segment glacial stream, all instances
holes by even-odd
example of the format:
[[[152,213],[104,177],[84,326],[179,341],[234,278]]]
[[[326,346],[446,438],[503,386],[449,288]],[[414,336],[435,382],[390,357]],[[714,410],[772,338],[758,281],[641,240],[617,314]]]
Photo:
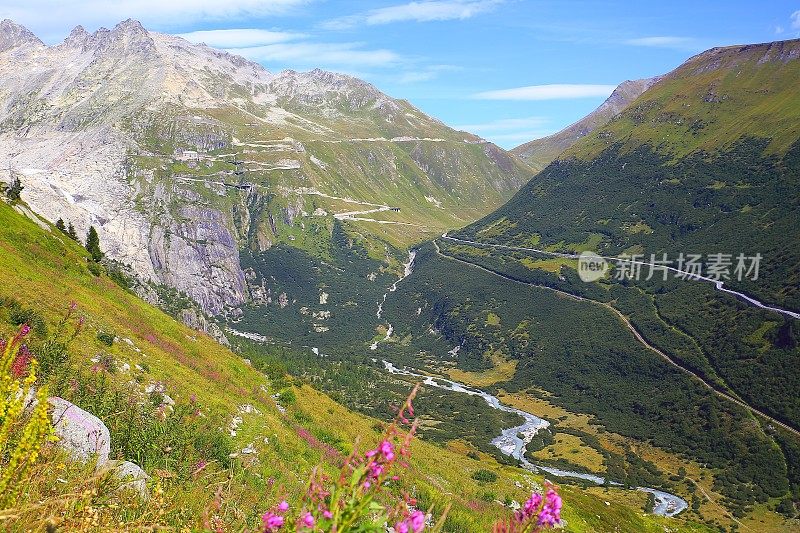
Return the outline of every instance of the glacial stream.
[[[522,467],[534,472],[542,471],[554,476],[578,478],[600,485],[606,483],[602,476],[560,469],[530,462],[524,456],[526,447],[540,429],[549,427],[549,422],[530,413],[503,404],[497,397],[486,392],[445,378],[429,376],[394,366],[391,362],[383,360],[384,367],[391,374],[423,378],[423,384],[454,392],[478,396],[484,399],[491,408],[501,411],[518,415],[525,420],[523,424],[502,430],[500,434],[490,442],[504,454],[519,460]],[[687,502],[678,496],[648,487],[638,487],[634,489],[652,494],[655,498],[654,514],[671,517],[676,516],[688,507]],[[383,307],[389,292],[395,292],[398,284],[412,273],[412,267],[416,252],[411,251],[402,277],[389,288],[378,305],[378,318],[382,315]],[[371,345],[371,350],[376,350],[379,343],[389,339],[394,329],[389,324],[387,333],[384,339]],[[621,485],[610,480],[609,485]]]

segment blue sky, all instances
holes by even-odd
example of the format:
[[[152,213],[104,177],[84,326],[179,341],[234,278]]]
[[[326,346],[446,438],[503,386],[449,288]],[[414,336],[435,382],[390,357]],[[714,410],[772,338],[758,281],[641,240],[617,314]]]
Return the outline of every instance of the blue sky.
[[[703,2],[672,0],[668,2],[491,0],[340,1],[324,0],[125,0],[114,2],[95,0],[1,0],[0,18],[10,18],[27,26],[48,43],[58,43],[78,23],[91,31],[129,17],[139,19],[148,29],[181,35],[255,59],[272,70],[324,68],[365,78],[393,97],[407,99],[424,111],[453,126],[472,131],[507,148],[555,132],[593,110],[620,81],[666,73],[693,54],[714,46],[800,38],[800,0]]]

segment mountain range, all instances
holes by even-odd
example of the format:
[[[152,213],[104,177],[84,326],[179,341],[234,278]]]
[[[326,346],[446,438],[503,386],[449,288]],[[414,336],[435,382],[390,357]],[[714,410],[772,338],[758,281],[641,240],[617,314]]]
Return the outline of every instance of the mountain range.
[[[54,317],[53,300],[68,298],[67,288],[52,286],[62,269],[68,286],[93,313],[92,329],[121,331],[133,344],[106,350],[139,366],[137,379],[149,379],[145,356],[152,351],[157,376],[184,396],[198,392],[229,418],[232,398],[247,397],[259,418],[281,444],[264,452],[275,465],[293,455],[282,448],[349,451],[337,432],[342,419],[359,428],[393,417],[391,408],[422,375],[428,376],[416,399],[424,457],[419,486],[431,503],[464,487],[448,530],[464,531],[498,513],[519,490],[520,465],[539,465],[587,508],[573,511],[566,527],[575,531],[748,529],[780,532],[792,527],[800,492],[800,251],[800,40],[717,48],[698,54],[665,75],[622,83],[597,110],[556,134],[506,151],[477,136],[454,129],[357,78],[323,71],[273,73],[244,58],[146,29],[133,19],[90,34],[79,26],[59,45],[47,46],[26,28],[7,20],[0,23],[0,181],[20,180],[24,190],[15,211],[1,204],[5,291],[14,286]],[[646,261],[691,255],[728,261],[728,275],[719,280],[646,273]],[[82,234],[95,226],[104,255],[102,270],[52,226],[60,218]],[[654,505],[638,488],[661,491],[684,505],[674,519],[640,514]],[[582,251],[601,255],[610,264],[606,274],[584,282],[577,257]],[[618,258],[635,256],[644,263],[645,276],[624,277]],[[760,257],[759,268],[738,279],[733,269],[738,256]],[[241,356],[202,340],[172,319],[209,334]],[[522,412],[546,421],[534,432],[521,431]],[[0,317],[12,317],[12,301],[0,297]],[[481,465],[501,472],[488,474],[460,475]],[[497,435],[521,442],[511,454]],[[270,397],[257,385],[264,372],[269,377]],[[168,312],[170,319],[136,298],[134,294]]]
[[[349,231],[367,237],[379,258],[386,255],[385,248],[405,245],[487,213],[510,197],[533,173],[524,164],[499,148],[472,135],[455,131],[403,101],[393,99],[357,78],[321,71],[271,73],[254,62],[176,37],[147,31],[132,19],[90,34],[79,26],[59,45],[47,46],[25,28],[7,20],[0,23],[0,157],[6,170],[22,178],[30,206],[53,223],[61,217],[83,234],[91,224],[97,228],[107,256],[129,267],[132,274],[152,285],[184,293],[206,313],[216,315],[250,301],[238,250],[264,251],[278,243],[311,250],[314,256],[326,256],[333,222],[346,219]]]

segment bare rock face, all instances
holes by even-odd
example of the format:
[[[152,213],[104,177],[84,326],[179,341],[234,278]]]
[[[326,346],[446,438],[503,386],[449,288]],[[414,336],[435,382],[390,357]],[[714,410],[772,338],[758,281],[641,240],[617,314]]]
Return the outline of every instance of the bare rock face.
[[[13,22],[13,21],[6,19],[0,22],[0,52],[25,45],[38,45],[43,46],[42,41],[26,28]]]
[[[150,477],[145,473],[143,469],[134,463],[129,461],[112,461],[107,466],[111,467],[115,470],[115,475],[123,481],[120,490],[130,490],[138,494],[141,499],[149,499],[149,494],[147,486],[147,482]]]
[[[58,444],[68,451],[74,458],[85,461],[96,457],[98,466],[105,464],[109,460],[110,448],[110,434],[108,429],[100,419],[69,402],[59,397],[52,397],[47,400],[52,407],[52,420],[55,432],[59,439]]]
[[[189,296],[208,315],[234,314],[250,297],[240,264],[239,249],[263,250],[296,238],[282,227],[295,226],[307,231],[302,219],[311,211],[308,191],[323,191],[328,198],[384,189],[388,178],[411,191],[419,191],[418,172],[397,162],[410,143],[425,145],[412,155],[424,174],[425,197],[459,197],[468,190],[484,209],[488,198],[497,205],[530,176],[526,168],[500,151],[472,152],[473,136],[452,130],[404,101],[392,99],[368,83],[350,76],[321,71],[271,73],[257,63],[171,35],[149,32],[136,21],[130,20],[91,33],[78,25],[59,45],[46,46],[28,30],[10,21],[0,21],[0,180],[12,173],[24,183],[23,200],[51,223],[60,218],[73,225],[82,239],[94,225],[107,258],[129,267],[144,287],[174,289]],[[327,164],[308,151],[308,141],[325,154]]]
[[[173,221],[169,226],[159,225],[152,228],[149,244],[151,261],[157,276],[170,286],[184,292],[200,305],[203,310],[213,315],[218,314],[227,306],[234,307],[244,303],[246,291],[244,275],[239,266],[238,245],[228,228],[228,222],[222,213],[213,209],[188,204],[179,210],[180,221]]]

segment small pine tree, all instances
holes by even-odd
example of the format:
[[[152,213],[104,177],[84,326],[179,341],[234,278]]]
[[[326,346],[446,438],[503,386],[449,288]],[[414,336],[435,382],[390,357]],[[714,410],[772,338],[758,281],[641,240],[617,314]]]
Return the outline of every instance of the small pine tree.
[[[56,223],[55,227],[62,232],[66,233],[67,230],[64,222],[62,218],[59,218]]]
[[[6,189],[5,193],[10,202],[14,203],[20,199],[21,193],[24,188],[19,178],[14,177]]]
[[[89,252],[92,258],[95,262],[99,262],[103,259],[103,254],[100,249],[99,244],[99,237],[94,226],[90,226],[87,236],[86,243],[85,247]]]
[[[70,222],[68,226],[68,228],[67,233],[69,237],[75,241],[78,241],[78,237],[75,229],[72,223]]]

